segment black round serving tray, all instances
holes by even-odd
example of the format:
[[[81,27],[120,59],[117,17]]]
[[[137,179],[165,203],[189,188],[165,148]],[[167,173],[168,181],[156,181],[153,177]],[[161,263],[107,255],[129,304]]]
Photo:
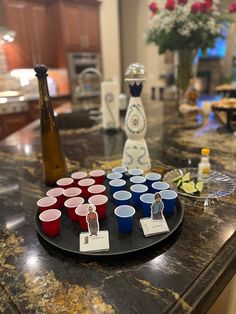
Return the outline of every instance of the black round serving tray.
[[[80,252],[79,238],[81,230],[78,222],[71,222],[67,213],[66,209],[62,209],[61,231],[59,235],[55,237],[49,237],[44,234],[39,219],[40,212],[37,210],[35,214],[35,226],[38,233],[42,238],[52,245],[62,250],[74,253],[93,256],[107,256],[125,254],[145,249],[159,243],[171,235],[181,223],[183,218],[184,212],[182,204],[178,196],[173,214],[165,217],[170,230],[170,232],[150,237],[145,237],[141,228],[140,227],[139,219],[142,218],[142,209],[136,208],[133,225],[133,229],[131,233],[119,233],[116,218],[114,213],[115,205],[112,201],[112,197],[108,194],[109,201],[107,207],[107,217],[100,221],[100,230],[108,230],[109,232],[110,250],[101,252]]]

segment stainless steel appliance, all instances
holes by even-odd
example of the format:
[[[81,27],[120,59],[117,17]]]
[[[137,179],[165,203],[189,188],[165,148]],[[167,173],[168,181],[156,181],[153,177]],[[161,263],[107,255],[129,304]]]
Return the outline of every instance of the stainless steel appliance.
[[[100,96],[100,86],[102,74],[101,73],[101,68],[100,53],[92,53],[88,52],[80,53],[69,52],[68,55],[69,77],[71,86],[72,95],[72,99],[74,104],[78,104],[81,98],[86,98],[91,97]]]

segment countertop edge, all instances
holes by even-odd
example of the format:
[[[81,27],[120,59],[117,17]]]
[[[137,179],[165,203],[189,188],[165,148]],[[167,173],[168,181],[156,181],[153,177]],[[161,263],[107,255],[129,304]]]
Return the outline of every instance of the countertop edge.
[[[184,311],[184,313],[206,313],[216,300],[233,277],[236,272],[236,255],[235,251],[236,243],[236,233],[235,231],[229,239],[219,251],[215,258],[189,286],[181,296],[181,297],[168,311],[168,313],[183,313],[183,304],[187,303],[189,306],[188,310]]]

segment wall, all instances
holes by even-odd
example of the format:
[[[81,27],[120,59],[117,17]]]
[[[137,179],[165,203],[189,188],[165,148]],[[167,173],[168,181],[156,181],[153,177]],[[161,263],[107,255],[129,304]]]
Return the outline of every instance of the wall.
[[[138,62],[145,66],[147,73],[143,94],[150,95],[150,86],[156,83],[161,73],[165,71],[164,56],[160,56],[155,45],[147,45],[145,42],[145,33],[149,26],[150,14],[148,8],[149,0],[120,0],[121,41],[122,71],[122,80],[124,80],[124,76],[126,69],[130,63]],[[123,86],[127,92],[127,86],[123,82]]]
[[[121,77],[120,52],[120,34],[119,17],[119,13],[118,0],[100,0],[100,6],[99,10],[100,18],[100,24],[101,46],[102,57],[103,69],[103,79],[105,80],[112,79],[120,83]]]

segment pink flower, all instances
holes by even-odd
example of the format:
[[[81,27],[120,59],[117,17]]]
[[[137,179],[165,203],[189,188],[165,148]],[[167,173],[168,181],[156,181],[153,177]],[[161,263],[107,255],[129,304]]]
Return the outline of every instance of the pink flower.
[[[191,8],[191,12],[195,14],[195,13],[199,13],[200,12],[201,4],[200,2],[196,2],[192,4]]]
[[[155,2],[153,2],[149,4],[149,10],[154,14],[156,14],[157,13],[159,9],[157,3]]]
[[[169,10],[170,11],[176,10],[175,9],[176,5],[174,0],[167,0],[166,4],[165,5],[165,9]]]
[[[229,13],[235,13],[236,11],[236,3],[231,3],[228,8]]]
[[[200,4],[200,12],[203,13],[203,14],[208,12],[210,8],[208,3],[207,2],[198,3]]]
[[[206,0],[203,2],[196,2],[192,4],[191,8],[191,12],[194,13],[202,13],[204,14],[209,12],[212,6],[213,2],[212,0]]]
[[[178,4],[181,5],[186,5],[188,1],[189,0],[177,0]]]
[[[213,3],[213,0],[207,0],[203,1],[208,5],[209,9],[212,5]]]
[[[201,4],[201,9],[202,11],[200,12],[204,13],[208,13],[210,10],[213,4],[213,0],[206,0],[202,3]]]

